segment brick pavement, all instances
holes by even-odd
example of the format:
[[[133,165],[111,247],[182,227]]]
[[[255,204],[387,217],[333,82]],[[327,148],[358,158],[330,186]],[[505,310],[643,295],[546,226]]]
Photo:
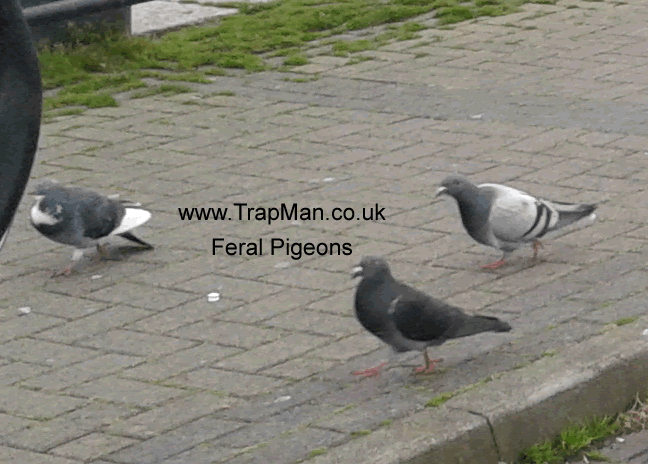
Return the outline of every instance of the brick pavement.
[[[67,279],[50,279],[51,272],[68,263],[70,251],[39,236],[28,224],[29,199],[25,200],[0,259],[0,462],[126,464],[293,463],[390,425],[392,420],[419,411],[430,398],[564,350],[598,333],[618,319],[645,314],[647,232],[645,182],[648,177],[645,50],[648,33],[648,4],[569,1],[554,6],[527,4],[521,13],[462,24],[453,29],[427,29],[419,38],[362,54],[374,59],[346,66],[346,58],[317,57],[297,71],[320,76],[309,82],[286,81],[290,74],[271,73],[213,78],[213,84],[194,86],[196,92],[172,97],[124,98],[120,107],[90,110],[81,115],[60,117],[44,126],[34,178],[46,176],[140,201],[155,213],[141,236],[158,246],[153,252],[136,253],[124,248],[124,261],[87,264],[82,273]],[[352,313],[353,283],[347,271],[365,254],[386,254],[397,276],[467,309],[506,318],[516,330],[509,334],[487,334],[448,343],[432,353],[446,359],[438,374],[414,379],[403,364],[381,377],[359,381],[349,373],[383,359],[388,350],[362,331]],[[568,200],[601,202],[599,221],[590,227],[565,230],[541,252],[543,263],[533,266],[529,250],[521,251],[498,273],[479,270],[495,253],[473,243],[462,230],[454,205],[432,198],[440,179],[457,170],[479,181],[505,182],[536,194]],[[315,208],[385,206],[385,222],[287,221],[180,221],[177,207],[230,206],[237,201],[267,207],[295,202]],[[232,257],[211,254],[214,236],[234,242],[276,238],[298,242],[351,242],[353,255],[292,259],[288,256]],[[219,302],[206,301],[210,292],[221,293]],[[419,362],[416,354],[404,360],[404,364]],[[17,309],[30,306],[27,316]]]

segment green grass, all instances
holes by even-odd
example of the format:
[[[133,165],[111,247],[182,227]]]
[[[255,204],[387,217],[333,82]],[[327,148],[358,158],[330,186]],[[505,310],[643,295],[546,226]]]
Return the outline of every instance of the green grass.
[[[131,98],[142,98],[154,95],[161,95],[168,96],[175,95],[183,93],[191,92],[190,88],[186,86],[174,84],[164,84],[154,87],[150,87],[134,92],[131,96]]]
[[[356,437],[364,436],[368,435],[372,433],[371,430],[359,430],[355,431],[351,431],[350,435],[355,438]]]
[[[312,458],[321,455],[323,455],[327,453],[327,449],[325,448],[318,448],[311,450],[308,454],[308,458]]]
[[[565,428],[558,437],[533,446],[527,449],[521,453],[519,462],[522,464],[542,464],[546,463],[551,464],[563,463],[565,459],[576,455],[589,447],[593,444],[616,433],[620,428],[618,421],[613,417],[606,416],[598,419],[593,419],[586,423],[579,425],[575,425]]]
[[[252,72],[269,69],[267,59],[272,55],[285,57],[279,70],[309,63],[305,52],[311,41],[379,25],[392,26],[372,39],[334,42],[333,53],[342,55],[375,48],[391,40],[411,40],[427,26],[414,22],[402,22],[435,10],[440,27],[482,16],[495,16],[514,12],[521,5],[532,0],[392,0],[388,2],[380,0],[277,0],[265,4],[231,3],[220,6],[238,8],[240,13],[220,19],[218,23],[184,28],[155,37],[127,37],[114,30],[97,31],[71,28],[65,45],[40,45],[39,50],[44,87],[48,89],[61,89],[57,95],[46,99],[45,109],[69,106],[117,106],[113,94],[145,86],[142,79],[147,77],[165,81],[209,82],[208,75],[224,75],[227,69],[237,68]]]
[[[630,324],[638,320],[638,317],[628,317],[624,318],[621,318],[615,321],[614,324],[617,324],[615,325],[620,326]]]
[[[436,407],[440,406],[458,394],[458,392],[447,392],[440,394],[433,398],[428,401],[425,406],[428,407]]]

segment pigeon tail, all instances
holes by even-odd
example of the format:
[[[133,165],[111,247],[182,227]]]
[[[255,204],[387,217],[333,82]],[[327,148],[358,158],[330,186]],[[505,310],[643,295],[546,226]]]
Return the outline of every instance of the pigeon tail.
[[[551,201],[552,202],[547,201],[558,213],[558,220],[556,224],[552,229],[556,230],[566,226],[592,215],[597,208],[597,205],[593,204],[575,204],[555,202]]]
[[[114,229],[111,233],[111,235],[121,235],[125,232],[129,231],[143,224],[149,220],[152,216],[150,212],[143,209],[137,208],[125,208],[125,213],[118,227]]]
[[[507,323],[495,317],[475,315],[471,317],[454,332],[448,338],[460,338],[483,332],[508,332],[513,328]]]
[[[141,239],[140,239],[130,232],[125,232],[118,235],[126,239],[139,244],[147,248],[148,249],[154,249],[154,246],[147,242]]]

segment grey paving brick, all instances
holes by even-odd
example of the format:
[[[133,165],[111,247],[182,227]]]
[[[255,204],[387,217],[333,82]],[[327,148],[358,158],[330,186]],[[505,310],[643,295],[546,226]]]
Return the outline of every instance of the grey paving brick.
[[[225,358],[238,354],[241,350],[233,347],[226,347],[209,343],[204,343],[198,346],[178,351],[173,354],[148,361],[141,365],[125,371],[119,375],[123,377],[132,378],[147,381],[158,381],[201,366],[218,362]]]
[[[48,454],[43,454],[5,446],[0,446],[0,459],[9,463],[25,463],[29,462],[31,464],[77,464],[79,461],[58,457],[54,457]]]
[[[159,356],[196,345],[190,341],[169,337],[117,329],[118,330],[111,330],[100,335],[96,335],[77,341],[77,344],[81,346],[87,346],[104,350],[118,352],[134,356]]]
[[[237,396],[252,396],[271,391],[286,383],[287,382],[259,375],[252,375],[203,367],[203,368],[169,379],[169,382],[184,386],[219,392],[223,392]]]
[[[21,386],[49,391],[54,391],[59,390],[96,378],[123,370],[135,364],[142,362],[141,358],[130,356],[108,354],[62,368],[46,374],[31,378],[21,382]]]
[[[8,342],[2,345],[3,355],[7,358],[31,363],[35,363],[47,366],[56,367],[63,366],[96,357],[102,354],[94,350],[48,342],[47,341],[24,338]]]
[[[153,464],[213,438],[244,426],[244,423],[209,417],[204,417],[169,432],[108,456],[111,461],[129,464],[136,462],[144,464]]]
[[[287,360],[292,359],[319,346],[329,343],[330,339],[326,337],[302,334],[296,333],[283,337],[279,340],[274,341],[249,350],[244,353],[231,356],[215,364],[214,367],[245,372],[253,373]]]
[[[65,412],[70,411],[87,403],[83,399],[60,395],[52,395],[30,390],[7,386],[0,388],[0,408],[7,413],[40,420],[52,418]]]
[[[195,295],[185,292],[157,287],[154,292],[148,291],[145,286],[129,283],[121,283],[110,287],[93,292],[88,295],[90,298],[115,304],[122,303],[146,309],[157,310],[157,311],[170,308],[176,305],[196,299]]]
[[[85,461],[95,459],[130,445],[137,443],[137,440],[98,433],[92,433],[57,447],[51,450],[52,454]]]
[[[39,332],[36,337],[48,340],[54,342],[68,343],[118,327],[138,319],[143,318],[151,314],[144,310],[124,305],[119,305],[95,312],[85,317],[80,318],[63,325]]]
[[[107,401],[112,401],[120,403],[145,407],[155,405],[176,397],[186,394],[183,390],[162,386],[149,384],[126,379],[122,379],[115,376],[106,376],[79,386],[67,388],[67,392],[76,396],[95,399],[96,398]]]
[[[158,435],[162,432],[171,430],[183,424],[190,422],[219,410],[233,407],[239,404],[242,400],[205,393],[200,393],[195,395],[171,401],[157,408],[146,411],[128,418],[110,423],[107,431],[112,434],[130,436],[145,439]]]

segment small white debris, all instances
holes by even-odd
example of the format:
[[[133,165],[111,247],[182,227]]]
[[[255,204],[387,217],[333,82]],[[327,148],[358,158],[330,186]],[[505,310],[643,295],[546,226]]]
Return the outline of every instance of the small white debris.
[[[22,308],[18,308],[18,311],[23,314],[29,314],[31,312],[31,308],[29,307],[20,307]]]
[[[648,329],[644,329],[642,333],[643,336],[648,336]]]
[[[113,194],[107,195],[107,198],[115,200],[119,199],[120,195],[119,193],[117,193]]]
[[[281,396],[274,400],[273,403],[280,403],[288,401],[291,399],[291,396]]]
[[[209,293],[207,296],[208,302],[218,302],[220,299],[220,293],[216,292],[212,292],[214,293]]]
[[[92,275],[91,278],[92,280],[96,280],[102,278],[102,275]]]
[[[617,437],[616,440],[617,442],[621,443],[625,442],[625,439],[620,437]]]
[[[291,222],[292,225],[301,226],[302,224],[302,222],[298,220],[295,220]]]
[[[280,269],[284,269],[289,267],[290,265],[290,263],[288,262],[280,262],[276,264],[275,263],[274,268]]]
[[[478,120],[482,119],[483,115],[484,114],[478,114],[470,116],[470,119],[474,120]]]
[[[46,359],[46,363],[51,364],[55,362],[55,359],[51,358],[47,358],[49,359]]]
[[[323,179],[323,182],[332,182],[336,179],[333,177],[327,177]]]

